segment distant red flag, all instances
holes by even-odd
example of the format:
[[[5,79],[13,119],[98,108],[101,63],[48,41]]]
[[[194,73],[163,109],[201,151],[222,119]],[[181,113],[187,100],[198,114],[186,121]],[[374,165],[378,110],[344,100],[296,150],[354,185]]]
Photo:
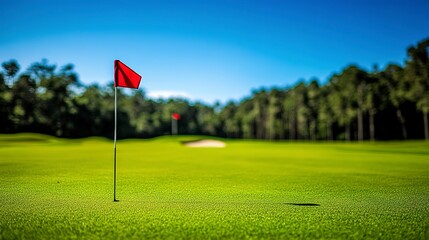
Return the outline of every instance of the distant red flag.
[[[141,76],[134,71],[119,60],[115,60],[114,63],[114,86],[117,87],[133,88],[137,89],[139,86],[141,80]]]
[[[180,114],[176,113],[173,113],[172,116],[173,119],[176,120],[180,120],[181,117]]]

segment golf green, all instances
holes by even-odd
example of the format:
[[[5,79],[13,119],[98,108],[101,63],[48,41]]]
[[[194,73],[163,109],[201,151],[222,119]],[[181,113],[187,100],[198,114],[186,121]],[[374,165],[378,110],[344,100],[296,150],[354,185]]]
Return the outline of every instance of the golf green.
[[[240,239],[263,238],[274,239],[291,238],[310,239],[314,238],[341,239],[429,239],[429,143],[422,141],[360,143],[328,142],[272,142],[241,140],[225,140],[226,148],[191,148],[184,146],[182,142],[203,138],[202,136],[162,137],[149,140],[129,140],[119,141],[117,147],[117,197],[120,202],[113,202],[113,141],[100,138],[69,140],[31,134],[0,135],[0,239],[143,239],[147,238],[172,239]]]

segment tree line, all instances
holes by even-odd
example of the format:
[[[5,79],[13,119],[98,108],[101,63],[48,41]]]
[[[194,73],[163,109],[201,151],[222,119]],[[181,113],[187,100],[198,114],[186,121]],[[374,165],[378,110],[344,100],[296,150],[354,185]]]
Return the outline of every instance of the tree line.
[[[181,98],[162,99],[158,100],[147,98],[143,90],[138,90],[128,94],[118,88],[118,138],[148,138],[171,133],[171,114],[175,112],[180,114],[179,133],[217,136],[231,138],[261,139],[274,140],[278,139],[301,140],[356,140],[429,139],[429,125],[428,121],[429,105],[429,39],[425,39],[407,49],[407,59],[402,65],[390,64],[383,69],[374,68],[369,72],[355,65],[348,66],[339,73],[333,74],[325,84],[321,84],[315,79],[308,81],[301,81],[289,87],[254,90],[250,96],[238,102],[231,101],[224,105],[217,103],[210,105]],[[114,96],[113,82],[103,86],[95,84],[87,86],[80,82],[71,63],[59,68],[45,60],[34,63],[24,71],[20,73],[20,64],[15,60],[2,62],[2,70],[0,74],[0,133],[33,132],[71,138],[95,136],[113,137],[114,106],[113,102]]]

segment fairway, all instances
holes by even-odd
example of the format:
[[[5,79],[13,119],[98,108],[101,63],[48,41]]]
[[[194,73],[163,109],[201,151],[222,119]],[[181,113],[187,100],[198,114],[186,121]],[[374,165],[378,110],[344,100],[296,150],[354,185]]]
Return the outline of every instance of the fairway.
[[[113,202],[113,141],[100,138],[69,140],[31,134],[0,135],[0,239],[107,239],[142,239],[146,238],[173,239],[241,239],[252,238],[285,239],[294,238],[309,239],[313,238],[344,239],[429,239],[429,142],[420,141],[363,143],[325,142],[272,142],[237,140],[226,140],[226,148],[189,148],[180,143],[201,138],[197,136],[175,137],[161,137],[149,140],[128,140],[118,141],[117,150],[118,172],[117,197],[120,202]]]

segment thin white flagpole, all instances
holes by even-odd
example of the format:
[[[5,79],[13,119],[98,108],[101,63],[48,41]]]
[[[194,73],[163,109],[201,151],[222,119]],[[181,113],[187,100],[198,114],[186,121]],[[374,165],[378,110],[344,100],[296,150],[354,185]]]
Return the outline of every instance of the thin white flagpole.
[[[171,128],[172,135],[176,135],[178,134],[177,125],[177,120],[172,117],[171,124],[172,122],[172,130]]]
[[[174,118],[171,116],[170,115],[171,119],[171,134],[173,137],[174,133]]]
[[[117,88],[115,85],[114,90],[115,99],[114,108],[115,106],[114,115],[115,113],[114,120],[114,202],[118,202],[118,200],[116,198],[116,147],[117,129]]]

